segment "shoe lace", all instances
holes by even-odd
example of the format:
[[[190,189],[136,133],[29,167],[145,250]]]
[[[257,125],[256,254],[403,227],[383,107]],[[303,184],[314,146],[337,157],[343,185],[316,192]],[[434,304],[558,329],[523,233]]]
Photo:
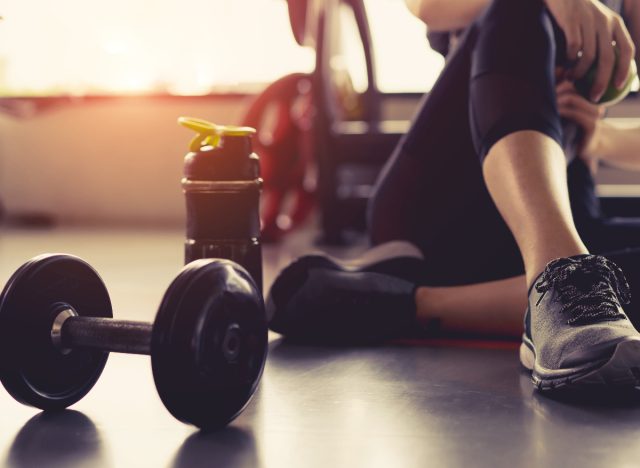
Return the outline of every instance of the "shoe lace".
[[[591,323],[598,321],[612,321],[627,318],[621,311],[621,304],[628,304],[630,300],[630,289],[622,271],[616,264],[602,256],[591,255],[577,258],[563,258],[552,261],[546,267],[535,286],[536,290],[543,295],[539,297],[538,304],[547,292],[554,288],[557,292],[556,301],[562,303],[560,313],[570,312],[571,316],[566,323],[572,325]]]

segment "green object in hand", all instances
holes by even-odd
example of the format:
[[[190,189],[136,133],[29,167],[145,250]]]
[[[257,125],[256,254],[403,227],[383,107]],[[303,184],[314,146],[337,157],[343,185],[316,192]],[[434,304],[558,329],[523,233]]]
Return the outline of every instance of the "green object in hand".
[[[612,105],[617,103],[624,99],[629,93],[634,83],[638,77],[635,60],[632,60],[627,78],[623,87],[619,89],[615,86],[614,79],[615,70],[618,63],[619,52],[617,47],[614,47],[615,59],[614,72],[611,77],[607,87],[604,93],[597,104],[608,105]],[[584,97],[590,100],[591,89],[595,80],[598,66],[596,59],[584,76],[578,79],[574,83],[577,91]]]

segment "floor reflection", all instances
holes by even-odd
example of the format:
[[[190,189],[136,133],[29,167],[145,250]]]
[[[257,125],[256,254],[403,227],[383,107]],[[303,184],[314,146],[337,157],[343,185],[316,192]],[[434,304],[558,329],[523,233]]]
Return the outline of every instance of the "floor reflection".
[[[92,421],[85,415],[77,411],[66,410],[53,413],[40,413],[29,420],[17,434],[10,448],[7,459],[7,465],[14,467],[35,467],[39,466],[56,467],[91,466],[111,466],[105,458],[105,452],[100,434]]]
[[[209,433],[203,432],[197,432],[186,439],[176,454],[173,466],[175,468],[209,467],[214,466],[233,468],[258,468],[260,464],[258,459],[255,440],[252,433],[242,428],[230,426],[219,431]]]
[[[567,390],[550,393],[542,393],[533,389],[529,379],[523,379],[521,384],[523,400],[530,408],[529,421],[532,444],[531,458],[540,466],[553,465],[557,460],[570,457],[574,466],[634,466],[635,462],[629,465],[629,460],[636,460],[640,453],[640,448],[636,442],[640,434],[640,391],[636,389],[597,389]]]

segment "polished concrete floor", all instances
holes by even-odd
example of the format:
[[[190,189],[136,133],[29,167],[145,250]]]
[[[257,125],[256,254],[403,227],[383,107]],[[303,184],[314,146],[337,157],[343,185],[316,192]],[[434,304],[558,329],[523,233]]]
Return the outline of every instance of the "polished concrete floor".
[[[16,403],[6,392],[0,390],[0,463],[17,467],[186,467],[195,466],[236,467],[385,467],[566,467],[640,467],[640,396],[635,393],[620,395],[569,396],[553,400],[537,394],[519,365],[514,345],[485,346],[475,342],[451,344],[435,343],[347,349],[294,346],[272,334],[268,363],[257,395],[244,413],[225,430],[205,435],[171,418],[155,393],[148,357],[111,355],[103,376],[88,396],[69,410],[52,416]],[[116,317],[151,321],[162,294],[181,264],[181,231],[97,231],[55,230],[51,231],[4,231],[0,245],[0,279],[3,285],[13,270],[28,258],[45,251],[71,252],[85,258],[99,270],[111,291]],[[273,279],[276,270],[309,247],[308,242],[294,239],[284,248],[265,248],[265,269],[267,284]]]

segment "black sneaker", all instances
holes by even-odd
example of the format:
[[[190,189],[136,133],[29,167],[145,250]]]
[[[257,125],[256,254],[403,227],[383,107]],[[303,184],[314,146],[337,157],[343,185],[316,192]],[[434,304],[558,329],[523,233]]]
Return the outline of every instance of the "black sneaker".
[[[267,297],[266,303],[270,329],[296,341],[336,343],[358,343],[376,341],[401,335],[414,326],[416,310],[414,295],[416,286],[425,269],[421,252],[413,245],[403,241],[393,241],[376,247],[368,251],[356,261],[347,263],[325,255],[310,255],[301,257],[285,268],[276,279]]]
[[[621,270],[611,261],[601,256],[582,255],[573,257],[557,259],[549,263],[529,290],[529,303],[525,317],[525,330],[520,351],[520,359],[523,366],[532,371],[533,384],[540,390],[552,390],[561,387],[591,385],[640,386],[640,335],[633,326],[621,307],[630,300],[629,286]]]

